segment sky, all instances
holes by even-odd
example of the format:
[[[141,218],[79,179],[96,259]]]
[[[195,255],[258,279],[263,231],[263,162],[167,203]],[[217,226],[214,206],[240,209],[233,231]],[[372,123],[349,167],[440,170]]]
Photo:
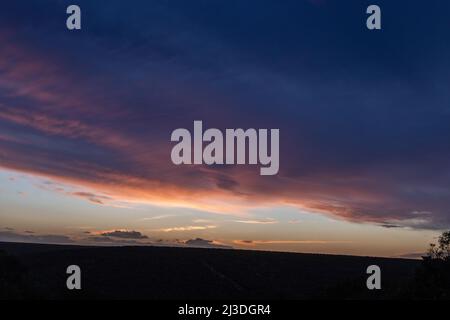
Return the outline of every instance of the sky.
[[[126,244],[190,246],[385,256],[416,256],[426,251],[428,244],[450,225],[450,58],[449,26],[450,3],[443,1],[375,1],[382,9],[382,30],[370,31],[366,28],[366,9],[372,2],[357,0],[265,0],[257,1],[213,0],[108,1],[18,0],[1,3],[0,21],[0,241],[14,241],[110,245]],[[277,176],[261,176],[256,165],[174,165],[171,160],[171,133],[178,128],[193,130],[193,122],[200,119],[206,128],[280,128],[280,167]],[[66,8],[73,3],[81,6],[82,30],[71,31],[66,28]]]

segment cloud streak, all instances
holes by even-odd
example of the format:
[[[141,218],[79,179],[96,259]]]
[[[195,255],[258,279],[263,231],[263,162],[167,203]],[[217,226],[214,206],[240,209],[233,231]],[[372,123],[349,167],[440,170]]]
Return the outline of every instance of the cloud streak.
[[[344,244],[353,243],[350,241],[341,241],[319,240],[234,240],[233,243],[244,246],[266,245],[281,244],[285,245],[286,244],[314,245],[331,244]]]
[[[218,227],[215,225],[206,225],[204,226],[187,226],[175,227],[171,227],[158,229],[155,231],[166,232],[175,232],[194,231],[198,231],[203,230],[214,229]]]
[[[278,221],[274,219],[263,219],[259,220],[235,220],[232,222],[247,224],[274,224],[278,223]]]
[[[34,232],[27,231],[26,234],[21,234],[16,232],[10,231],[0,231],[0,241],[9,242],[14,242],[37,243],[60,244],[71,244],[76,242],[68,236],[64,235],[55,235],[49,234],[39,235],[33,234]]]

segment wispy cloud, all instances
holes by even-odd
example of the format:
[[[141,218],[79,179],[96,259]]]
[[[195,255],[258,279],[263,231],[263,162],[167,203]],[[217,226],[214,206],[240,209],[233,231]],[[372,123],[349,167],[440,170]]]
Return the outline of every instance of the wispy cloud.
[[[200,226],[195,225],[193,226],[187,226],[175,227],[163,228],[155,230],[155,231],[166,232],[177,232],[190,231],[201,230],[214,229],[218,227],[216,225],[212,225]]]
[[[79,192],[71,192],[67,194],[71,195],[85,199],[93,203],[103,205],[105,201],[109,201],[113,199],[112,198],[105,196],[96,194],[89,192],[83,192],[77,191]]]
[[[203,224],[211,223],[213,221],[209,219],[195,219],[191,221],[194,223]]]
[[[0,241],[11,242],[39,243],[60,244],[65,244],[74,243],[75,241],[68,236],[64,235],[52,234],[42,234],[44,235],[35,234],[31,231],[27,231],[26,234],[23,234],[11,231],[0,231]]]
[[[246,246],[276,244],[339,244],[352,243],[352,241],[340,241],[320,240],[234,240],[233,243]]]
[[[176,215],[159,215],[151,217],[145,217],[138,220],[142,221],[147,221],[158,220],[174,217],[178,216]]]
[[[275,219],[269,218],[267,219],[249,220],[233,220],[233,222],[247,224],[275,224],[279,222]]]

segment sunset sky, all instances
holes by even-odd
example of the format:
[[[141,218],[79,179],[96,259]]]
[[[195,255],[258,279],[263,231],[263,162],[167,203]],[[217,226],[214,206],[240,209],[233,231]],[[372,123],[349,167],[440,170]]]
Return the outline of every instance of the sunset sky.
[[[217,247],[384,256],[413,256],[424,252],[437,235],[450,226],[450,26],[448,1],[375,1],[382,9],[382,31],[368,31],[365,25],[367,6],[373,2],[357,0],[238,0],[164,0],[156,1],[19,0],[1,2],[0,19],[0,241],[96,244],[146,244]],[[192,130],[194,120],[201,120],[206,128],[280,128],[280,172],[275,176],[260,176],[259,165],[174,165],[171,160],[171,132],[179,127]],[[82,30],[69,32],[66,27],[66,7],[77,3],[82,9]]]

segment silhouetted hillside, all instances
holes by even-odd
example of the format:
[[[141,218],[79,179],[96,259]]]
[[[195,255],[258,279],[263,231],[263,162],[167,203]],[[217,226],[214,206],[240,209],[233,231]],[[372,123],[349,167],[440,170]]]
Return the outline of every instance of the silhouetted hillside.
[[[15,265],[8,270],[1,270],[5,273],[15,273],[20,282],[9,281],[8,286],[18,287],[11,290],[11,297],[23,298],[62,299],[70,298],[157,299],[294,299],[327,298],[391,298],[399,295],[408,281],[412,278],[415,269],[420,262],[415,260],[291,253],[268,252],[240,250],[155,247],[91,247],[5,243],[0,243],[0,250],[5,252],[2,259],[14,260]],[[80,265],[82,272],[82,291],[70,291],[66,289],[66,267],[73,264]],[[366,287],[366,267],[373,264],[380,265],[382,272],[382,280],[383,290],[369,291]],[[8,291],[1,294],[8,296]]]

